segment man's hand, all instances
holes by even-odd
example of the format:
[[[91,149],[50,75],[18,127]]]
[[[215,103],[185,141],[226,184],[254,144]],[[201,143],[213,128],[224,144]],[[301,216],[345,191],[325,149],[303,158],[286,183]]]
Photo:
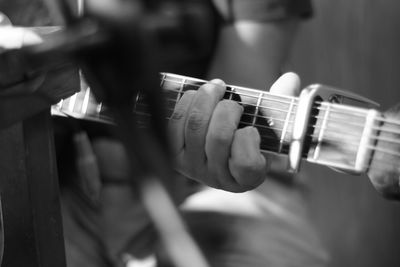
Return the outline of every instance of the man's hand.
[[[216,79],[202,86],[196,91],[187,91],[182,97],[175,109],[169,123],[170,133],[172,140],[172,149],[177,162],[176,170],[187,176],[213,187],[235,192],[244,191],[254,188],[264,180],[267,168],[266,159],[260,152],[260,137],[256,128],[249,127],[237,129],[243,109],[238,103],[230,100],[221,100],[226,90],[224,82]]]
[[[37,28],[34,30],[40,32],[40,36],[30,28],[24,28],[8,26],[0,26],[0,128],[6,127],[14,123],[25,119],[39,112],[48,108],[62,99],[67,97],[79,90],[79,77],[77,68],[70,64],[64,64],[56,67],[52,67],[48,72],[31,69],[27,63],[25,57],[20,53],[19,49],[26,46],[37,45],[43,42],[42,36],[47,35],[49,36],[60,29],[59,27],[53,27]]]
[[[0,26],[0,90],[0,94],[4,95],[4,92],[31,92],[36,90],[44,81],[44,75],[32,77],[27,77],[25,67],[26,69],[23,59],[14,54],[3,54],[5,51],[13,49],[19,49],[25,46],[39,44],[42,42],[42,38],[31,30],[23,28],[19,28],[8,26]]]
[[[260,136],[256,128],[252,127],[237,129],[243,109],[238,103],[230,100],[221,100],[225,92],[225,84],[220,80],[214,80],[200,87],[199,91],[187,91],[177,105],[169,123],[173,152],[176,157],[178,171],[187,176],[215,188],[223,189],[228,191],[237,192],[247,191],[256,187],[263,182],[266,176],[268,159],[260,153]],[[285,74],[272,87],[270,92],[293,95],[297,92],[300,84],[298,76],[293,74]]]
[[[395,123],[387,122],[382,125],[376,146],[380,150],[375,151],[368,173],[368,175],[374,187],[386,198],[400,200],[400,142],[399,144],[400,134],[398,133],[399,125]],[[385,113],[385,118],[394,121],[399,121],[400,111],[400,105],[397,106],[389,110]],[[392,140],[390,141],[384,141],[386,140]]]

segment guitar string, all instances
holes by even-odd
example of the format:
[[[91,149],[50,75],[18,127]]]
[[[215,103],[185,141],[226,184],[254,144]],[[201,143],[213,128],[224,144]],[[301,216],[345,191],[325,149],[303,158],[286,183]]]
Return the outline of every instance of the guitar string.
[[[375,146],[369,146],[366,148],[371,149],[377,151],[378,149],[383,153],[390,154],[393,156],[400,156],[398,155],[400,154],[395,151],[388,150],[384,149],[381,149]],[[393,124],[394,126],[399,125],[399,122],[392,119],[381,118],[377,118],[376,121],[378,121],[386,123]],[[389,142],[394,142],[394,140],[393,139],[389,140],[386,138],[385,140],[381,139],[381,140]],[[271,109],[270,107],[259,106],[260,108]],[[259,117],[270,119],[267,116],[256,116]],[[263,98],[264,100],[267,99],[271,102],[271,100],[278,101],[273,99]],[[318,102],[323,105],[327,105],[329,104],[322,102]],[[259,98],[254,96],[249,95],[249,97],[255,98]],[[237,93],[234,91],[229,92],[228,90],[228,93]],[[366,115],[360,113],[359,116],[364,116]],[[248,114],[246,115],[254,116],[254,114]],[[390,131],[391,129],[385,129],[385,131]],[[295,106],[298,106],[298,103],[294,103]],[[400,133],[395,131],[392,130],[392,132],[396,133]],[[322,108],[317,108],[323,111],[324,109]],[[382,163],[387,163],[387,161],[382,161]],[[386,164],[384,165],[393,166],[390,164]],[[286,102],[287,105],[291,102]],[[286,111],[280,110],[284,113]],[[376,129],[378,129],[382,131],[382,129],[378,128]],[[279,102],[283,103],[283,100]],[[335,111],[338,113],[341,111]],[[319,118],[316,115],[315,118]],[[272,116],[271,119],[275,119]],[[276,117],[275,120],[279,120]],[[293,123],[291,120],[289,123]],[[268,128],[268,127],[263,126],[263,127]],[[359,145],[357,144],[352,144],[355,145]],[[365,165],[368,166],[370,165]]]
[[[374,159],[374,163],[379,163],[378,167],[374,165],[374,170],[378,171],[381,170],[386,170],[388,166],[389,167],[392,167],[394,163],[396,166],[398,162],[393,160],[388,161],[387,159],[377,158],[378,159]],[[268,145],[261,149],[267,153],[270,152],[277,152],[276,147],[270,146],[272,145]],[[395,156],[400,157],[400,154],[395,152],[396,151],[391,151],[380,149],[379,149],[381,153],[390,154],[391,156]],[[274,138],[270,136],[264,136],[263,139],[277,141],[276,138]],[[70,112],[61,111],[59,112],[63,112],[67,117],[71,116],[72,115],[68,113]],[[370,146],[369,145],[367,149],[376,150],[376,147]],[[365,169],[371,166],[369,165],[371,164],[366,164],[362,167]],[[106,118],[108,119],[107,123],[112,123],[108,120],[111,120],[111,118]],[[312,162],[317,163],[320,162],[317,160]],[[143,115],[150,115],[145,113],[144,113]],[[307,161],[307,157],[302,157],[306,159]],[[75,114],[72,114],[73,118]],[[268,150],[269,147],[269,152]]]
[[[281,121],[285,122],[287,120],[279,119],[278,117],[261,115],[246,112],[242,114],[245,115],[258,118],[269,120],[276,122],[277,121]],[[273,108],[267,107],[263,109],[268,109],[276,112],[280,112],[284,113],[285,117],[288,113],[286,110]],[[364,127],[364,125],[356,124],[352,122],[347,122],[347,124],[354,126],[356,126],[362,128]],[[334,119],[330,119],[331,124],[335,122],[343,124],[343,121],[336,120]],[[140,105],[145,106],[148,104],[137,102],[136,105]],[[172,101],[175,103],[178,101],[174,98],[175,99],[167,99],[167,101]],[[318,116],[312,116],[312,118],[319,119],[323,118],[322,117]],[[294,115],[296,113],[294,112],[290,112],[290,115]],[[293,123],[293,121],[288,121],[289,125]],[[242,102],[238,102],[244,104],[246,104]],[[138,99],[141,100],[143,99]]]
[[[376,117],[373,122],[388,123],[392,124],[395,126],[400,126],[400,122],[392,119],[388,119],[383,117]],[[345,123],[348,125],[357,126],[363,128],[365,127],[365,125],[357,124],[351,121],[336,120],[336,119],[329,118],[329,122],[334,123],[334,122],[342,124]],[[261,108],[266,109],[277,112],[281,112],[285,115],[288,114],[292,115],[296,114],[296,110],[289,112],[287,110],[268,107],[262,106],[258,106]],[[269,119],[273,121],[279,119],[271,116],[267,116],[249,113],[243,113],[243,114],[258,118]],[[334,110],[335,107],[331,107],[329,111],[331,115],[337,115],[338,113],[342,113],[348,116],[348,112]],[[400,134],[400,131],[393,127],[393,129],[383,129],[387,133]],[[378,131],[382,131],[382,127],[373,125],[370,130]],[[317,115],[310,116],[310,118],[323,119],[323,114]],[[253,107],[256,105],[250,105],[245,103],[241,101],[236,101],[237,103],[247,105]],[[325,109],[317,108],[321,111],[326,111]],[[175,98],[169,100],[177,102]],[[362,115],[360,114],[358,115],[366,117],[366,113]],[[329,105],[323,102],[321,103]],[[354,113],[351,114],[354,115]]]
[[[369,145],[365,146],[367,149],[388,154],[395,156],[400,156],[400,152],[399,154],[398,152],[393,150],[383,149],[375,145]],[[347,146],[351,145],[353,146],[357,146],[360,144],[358,143],[354,143],[344,142],[338,139],[327,138],[324,140],[330,141],[336,143],[343,143]],[[280,141],[275,138],[269,135],[260,135],[260,137],[264,140],[265,140]],[[310,134],[306,137],[316,138],[316,136],[311,134]],[[251,123],[241,122],[243,124],[252,125]],[[143,115],[149,116],[149,114],[145,113],[140,114]],[[269,128],[263,125],[260,125],[262,127],[267,128]]]
[[[342,143],[347,146],[351,145],[352,146],[359,146],[360,144],[359,142],[355,142],[341,141],[344,139],[340,139],[326,136],[325,135],[324,140],[333,143]],[[249,126],[253,126],[257,128],[261,128],[273,130],[278,131],[283,131],[279,129],[262,125],[255,125],[251,124],[253,123],[240,121],[241,124],[244,124]],[[365,148],[370,149],[381,152],[386,152],[384,153],[391,154],[396,153],[398,152],[388,150],[384,150],[376,146],[366,145]],[[277,139],[269,135],[264,135],[260,133],[260,137],[265,140],[279,141]],[[383,139],[377,139],[380,141],[391,142],[400,145],[400,143],[395,140],[387,138]],[[318,136],[313,133],[314,134],[309,134],[305,136],[314,139],[318,138]],[[150,115],[146,113],[140,112],[139,115],[141,115],[150,116]],[[352,136],[357,138],[360,136]],[[371,138],[371,139],[375,140],[377,138]],[[166,118],[170,120],[170,117]]]
[[[281,120],[271,116],[267,117],[268,116],[262,116],[246,113],[246,115],[259,117],[260,118],[276,120]],[[393,131],[392,129],[384,129],[384,131],[394,133],[400,133],[400,132]],[[390,120],[390,123],[393,124],[397,124],[397,122],[393,120]],[[382,121],[386,121],[383,117],[383,119],[380,118],[376,120]],[[290,97],[282,96],[278,96],[277,97],[284,98],[288,98]],[[168,81],[171,82],[182,84],[180,82],[172,81]],[[287,113],[286,111],[282,110],[274,109],[276,110]],[[202,86],[200,85],[194,84],[196,85],[191,85],[194,86],[198,87]],[[260,108],[271,109],[270,107],[262,107]],[[379,130],[382,131],[382,129],[380,128],[375,128],[375,130]],[[293,125],[293,121],[289,121],[288,123]],[[320,118],[322,117],[314,116],[314,118]],[[257,126],[261,127],[261,125],[254,124],[256,125],[253,126]],[[358,125],[353,125],[356,126],[362,127],[364,126]],[[274,128],[276,129],[274,130],[282,131],[282,130]],[[255,96],[249,95],[251,97],[256,98]],[[168,80],[164,79],[163,82],[167,81]],[[170,89],[169,91],[175,91]],[[231,93],[235,93],[233,90]],[[391,142],[394,142],[394,140],[391,140]],[[318,129],[318,127],[314,127],[317,129]],[[341,124],[343,121],[340,121]],[[374,138],[373,136],[370,138]],[[188,83],[185,84],[188,85]],[[176,101],[175,98],[174,101]],[[296,105],[298,104],[296,103],[295,103]],[[294,113],[292,112],[291,112],[292,114]],[[336,121],[336,122],[340,122],[338,121]],[[136,103],[139,104],[141,103]]]
[[[287,108],[286,110],[259,105],[258,108],[272,110],[270,111],[282,112],[287,114]],[[279,102],[290,105],[292,102],[283,101],[279,100],[262,97],[263,100],[269,99],[267,100],[272,101]],[[341,113],[348,114],[348,112],[337,110],[333,111],[332,107],[330,108],[331,114],[337,113],[335,114]],[[237,101],[238,103],[253,107],[257,106],[252,104],[247,104],[241,101]],[[167,92],[175,92],[180,93],[182,92],[176,89],[168,89]],[[293,99],[288,96],[279,96],[273,95],[273,97],[284,98],[288,98]],[[351,115],[356,115],[360,116],[365,117],[365,113],[354,114],[354,113]],[[265,116],[260,116],[253,114],[248,114],[248,115],[265,118]],[[253,99],[258,99],[259,97],[252,95],[247,95],[250,97],[255,98]],[[318,107],[316,109],[323,111],[327,110],[326,109]],[[327,103],[323,102],[318,102],[323,105],[327,105]],[[168,81],[171,82],[180,84],[179,82],[175,81]],[[298,105],[295,101],[293,104],[294,106],[298,106]],[[195,87],[200,87],[201,85],[196,84]],[[315,116],[312,117],[315,118],[319,118],[321,117]],[[295,114],[295,111],[292,111],[291,114]],[[174,98],[174,101],[177,102],[176,98]],[[362,127],[365,125],[360,125],[358,126]],[[341,121],[336,121],[341,123],[343,122]],[[231,93],[235,93],[233,90]],[[164,80],[164,82],[166,81],[168,80]],[[275,118],[270,118],[273,119]]]
[[[348,115],[348,111],[342,110],[337,110],[338,107],[331,106],[329,111],[330,115],[334,115],[341,114]],[[278,112],[284,112],[282,113],[288,114],[289,112],[287,110],[283,109],[273,108],[265,106],[259,106],[259,108],[265,109]],[[375,122],[387,122],[387,119],[382,117],[377,117],[376,119],[375,117]],[[355,115],[363,117],[367,117],[367,110],[363,113],[356,114],[352,113],[351,116]],[[392,119],[393,120],[389,120],[391,124],[396,124],[400,127],[400,121],[396,121]],[[241,101],[235,101],[241,104],[243,104],[252,107],[256,107],[256,105],[248,104]],[[330,122],[337,122],[341,124],[343,124],[343,120],[337,120],[330,118]],[[361,127],[365,127],[363,126],[365,125],[355,124],[351,121],[346,121],[347,124],[350,124]],[[266,118],[265,116],[253,114],[248,114],[252,116]],[[381,128],[379,127],[374,126],[370,129],[375,130],[381,130]],[[311,118],[321,119],[323,117],[321,117],[317,115],[315,116],[311,116]],[[324,102],[319,102],[323,105],[332,105],[332,104]],[[318,109],[321,111],[326,111],[326,109],[318,107],[314,109]],[[170,89],[167,90],[173,92],[178,92],[178,90]],[[290,112],[291,115],[296,113],[295,109],[294,111]],[[400,130],[399,132],[394,131],[393,133],[395,133],[400,134]],[[172,99],[176,102],[177,102],[176,98]],[[293,106],[298,106],[296,102]],[[290,104],[290,102],[286,102],[285,104]],[[252,96],[250,97],[257,98],[256,96]],[[275,119],[276,118],[271,117],[271,119]]]
[[[370,139],[376,139],[381,141],[390,142],[395,144],[399,144],[400,143],[395,140],[386,138],[383,138],[378,135],[375,136],[371,136]],[[281,131],[284,129],[281,129],[274,127],[257,124],[252,124],[246,123],[249,125],[254,126],[260,128],[267,128],[276,131]],[[280,121],[284,121],[284,120],[271,117],[262,116],[258,116],[258,117],[266,119],[272,119]],[[290,126],[293,126],[294,121],[290,121],[288,122]],[[139,103],[136,104],[145,106],[147,104],[138,102]],[[314,125],[313,127],[318,130],[320,127]],[[351,145],[359,146],[359,143],[355,143]],[[327,141],[331,141],[332,142],[337,140],[335,139],[331,139]],[[312,138],[316,138],[315,134],[310,136]],[[252,116],[255,114],[251,114],[247,113],[247,115]],[[354,135],[351,137],[355,137],[359,138],[359,136]],[[326,137],[325,137],[324,138],[325,140],[330,139]],[[383,129],[377,128],[375,128],[381,130]],[[173,100],[175,103],[175,98]],[[358,125],[356,125],[360,127],[362,126]],[[244,123],[246,122],[242,122],[240,123]],[[346,133],[347,135],[348,137],[348,133]],[[282,112],[284,112],[283,109]],[[314,117],[317,118],[319,117]]]
[[[399,144],[400,146],[400,141],[395,140],[393,139],[389,139],[386,137],[381,137],[381,135],[375,134],[368,137],[372,140],[376,140],[380,141],[391,142],[394,144]],[[283,129],[278,128],[271,126],[267,126],[263,124],[259,124],[255,123],[256,124],[249,123],[249,125],[256,126],[254,127],[261,128],[270,129],[276,131],[283,131]],[[255,117],[261,118],[268,120],[270,119],[274,121],[279,121],[283,122],[287,121],[283,119],[279,119],[269,116],[265,116],[259,115]],[[346,136],[350,137],[361,138],[359,135],[353,134],[346,132]],[[312,127],[316,130],[320,130],[324,127],[317,125],[311,125],[307,127]],[[381,128],[375,127],[371,127],[371,130],[378,130],[386,132],[388,132]],[[363,127],[359,130],[361,130],[366,126],[362,126],[357,124],[346,123],[353,126]],[[289,119],[288,124],[288,125],[293,127],[294,123],[294,121]],[[256,116],[255,115],[250,113],[244,113],[241,115],[248,115],[254,117]],[[143,103],[136,103],[139,105],[147,107],[147,104]],[[332,121],[335,122],[343,124],[342,121],[334,120]],[[172,107],[166,109],[169,111],[175,109]],[[314,118],[321,119],[322,117],[315,116]],[[312,136],[312,137],[316,138],[318,133],[315,133],[317,134]],[[245,123],[247,122],[241,120],[240,123]]]
[[[265,91],[258,91],[264,93],[262,94],[267,94],[270,96],[266,97],[261,97],[249,94],[239,93],[234,90],[227,89],[227,91],[225,92],[232,94],[236,94],[240,96],[245,96],[257,100],[261,98],[261,100],[265,100],[282,103],[283,104],[291,105],[292,103],[292,99],[295,99],[296,102],[293,103],[294,106],[298,106],[298,101],[295,97],[279,95],[275,95]],[[328,105],[333,105],[330,103],[322,102],[320,101],[316,101],[315,104]],[[166,89],[167,92],[175,92],[182,93],[182,92],[176,89]],[[247,90],[249,91],[252,90],[247,88],[241,87],[235,87],[231,86],[231,87],[243,90]],[[202,86],[203,85],[194,84],[190,86],[192,86],[196,88],[198,88]],[[360,112],[359,114],[351,114],[354,115],[361,116],[365,116],[365,113]],[[262,108],[270,109],[269,108],[271,107],[260,105],[257,107]],[[349,112],[341,111],[337,111],[337,113],[342,113],[347,115],[348,113]],[[181,84],[180,82],[174,81],[167,81],[172,83]],[[252,104],[247,104],[245,105],[256,107],[256,105]],[[317,107],[317,109],[324,110],[323,108]],[[290,101],[284,101],[287,99],[290,99]],[[214,85],[221,86],[217,84],[216,84]],[[280,99],[276,99],[276,98],[280,98]],[[282,99],[286,99],[284,100],[280,100]],[[184,84],[187,85],[189,84]]]
[[[271,130],[278,131],[282,132],[284,129],[266,125],[267,124],[252,123],[244,121],[242,117],[239,123],[244,124],[258,128]],[[307,127],[312,128],[319,130],[323,128],[316,125],[310,125]],[[136,110],[135,112],[139,114],[140,115],[151,116],[147,113]],[[293,128],[294,122],[295,121],[291,120],[289,121],[288,122],[288,126],[292,128]],[[360,136],[358,135],[350,134],[346,132],[347,136],[358,138],[360,138]],[[272,117],[273,120],[284,121],[286,120],[281,119],[276,119]],[[260,117],[268,120],[271,117]],[[316,134],[311,137],[317,138]],[[172,117],[168,117],[165,119],[169,119]],[[170,111],[172,110],[171,108]]]
[[[260,128],[270,129],[276,131],[281,131],[284,129],[275,128],[277,127],[266,126],[262,124],[252,124],[241,121],[242,125],[244,123],[248,125],[254,126]],[[377,138],[381,136],[375,135],[377,136],[372,136],[369,138],[373,139],[377,139],[381,141],[391,142],[394,143],[399,144],[396,140],[385,138]],[[286,120],[263,116],[258,116],[258,117],[266,119],[272,119],[280,121],[284,121]],[[292,120],[288,122],[289,126],[293,126],[294,120],[293,122]],[[310,127],[317,129],[322,128],[315,125],[311,126]],[[138,102],[137,104],[144,106],[146,106],[146,104]],[[353,135],[350,137],[354,137],[359,138],[359,136],[357,135]],[[335,139],[330,138],[331,139],[327,141],[335,141]],[[314,134],[309,137],[316,138]],[[253,116],[253,114],[247,113],[247,115],[252,116]],[[355,143],[352,145],[359,145],[359,143]],[[328,138],[326,137],[323,139],[327,140]],[[148,114],[140,114],[143,115],[150,115]],[[350,134],[346,133],[347,137],[348,136]],[[172,100],[175,101],[175,100],[176,99]]]
[[[393,160],[389,161],[386,159],[377,158],[373,160],[375,161],[373,162],[378,163],[380,164],[382,168],[380,168],[380,169],[385,170],[385,168],[390,167],[392,167],[394,163],[395,164],[399,163]],[[390,154],[390,155],[400,157],[400,154],[395,151],[388,150],[375,147],[376,146],[369,146],[371,145],[367,146],[367,149],[378,151],[378,152]],[[265,146],[260,149],[266,153],[275,153],[279,151],[274,146],[270,144],[269,144]],[[264,140],[270,140],[277,141],[277,139],[272,137],[273,136],[264,136]],[[365,170],[366,169],[371,165],[367,164],[366,164],[362,166]],[[315,163],[321,163],[321,160],[312,161]],[[374,167],[375,170],[378,170],[379,168],[375,166]],[[302,157],[306,160],[307,160],[307,157]],[[356,153],[355,155],[351,155],[355,157],[356,157]],[[326,164],[326,161],[322,162]],[[351,164],[349,164],[349,167],[351,167]],[[387,167],[383,167],[384,164]],[[333,141],[337,141],[339,140],[335,140]]]
[[[373,119],[375,123],[388,123],[394,126],[400,126],[400,122],[393,119],[389,119],[382,117],[377,117]],[[357,124],[352,121],[346,121],[330,118],[329,117],[329,121],[334,123],[334,122],[342,124],[345,123],[348,125],[357,126],[362,128],[366,125]],[[292,115],[296,114],[296,110],[289,112],[287,110],[274,108],[263,106],[259,106],[259,108],[271,110],[272,111],[285,113],[284,115],[288,114]],[[243,115],[248,115],[253,117],[274,120],[281,120],[272,116],[267,116],[249,113],[243,113]],[[348,115],[348,111],[340,110],[334,110],[335,107],[331,107],[329,111],[331,115],[343,114]],[[400,134],[400,130],[394,127],[391,129],[387,129],[387,127],[383,130],[388,133]],[[382,131],[382,126],[371,126],[371,130]],[[310,116],[310,118],[323,119],[323,114],[317,115]],[[253,107],[255,107],[255,105],[248,104],[241,101],[236,101],[237,103],[242,104]],[[365,117],[367,116],[366,112],[363,114],[355,114],[357,115]],[[316,108],[322,111],[326,111],[326,109]],[[328,103],[322,102],[322,104],[330,105]],[[171,101],[177,102],[175,98]],[[355,115],[353,112],[351,116]]]
[[[292,99],[292,97],[288,96],[273,95],[265,91],[266,94],[270,94],[270,98],[265,97],[261,97],[262,100],[277,101],[286,104],[291,104],[291,101],[282,101],[274,99],[271,99],[271,97],[284,98],[288,99]],[[377,121],[385,122],[386,123],[395,124],[396,126],[400,126],[400,121],[397,121],[392,119],[388,119],[381,117],[383,118],[376,118]],[[253,91],[253,90],[249,88],[227,85],[227,87],[237,88],[238,89],[248,91]],[[185,82],[183,86],[188,85],[193,86],[198,88],[202,86],[202,84],[190,84],[186,82]],[[165,81],[178,84],[182,84],[182,82],[171,80],[163,79],[164,83]],[[314,103],[318,104],[325,105],[332,105],[329,103],[317,101]],[[235,90],[230,90],[232,91],[228,91],[228,93],[236,94],[240,95],[244,95],[245,94],[235,92]],[[245,95],[246,96],[256,99],[260,98],[258,96],[250,95]],[[354,114],[354,112],[352,115],[364,116],[366,115],[361,113],[359,114]],[[261,108],[267,108],[269,107],[259,106]],[[296,106],[299,104],[295,102],[294,105]],[[207,81],[202,81],[203,83],[207,83]],[[173,90],[169,89],[167,90],[171,91]],[[324,109],[319,109],[322,110],[326,110]],[[336,112],[340,112],[341,111],[336,111]],[[185,79],[189,79],[191,78],[187,78]],[[219,84],[214,84],[217,85]]]
[[[242,115],[247,115],[253,117],[251,118],[263,119],[275,121],[281,121],[286,122],[286,120],[284,119],[279,119],[278,117],[268,116],[260,114],[251,113],[245,112],[243,112]],[[296,114],[296,110],[291,112],[289,112],[286,110],[266,107],[265,109],[268,109],[277,112],[281,112],[283,116],[281,117],[286,117],[287,114],[290,114],[290,118],[291,116]],[[345,122],[349,125],[356,126],[364,129],[365,125],[363,124],[357,124],[352,121],[347,121]],[[316,115],[310,116],[310,118],[315,119],[324,119],[324,117],[325,113],[320,115]],[[343,124],[343,121],[330,118],[329,117],[329,122],[338,123]],[[176,99],[170,98],[165,99],[172,102],[175,104],[177,103]],[[146,105],[147,107],[147,104],[138,102],[136,103],[140,105]],[[242,104],[248,105],[243,102],[237,101],[236,101],[237,103]],[[174,109],[174,107],[167,107],[167,111],[169,109]],[[292,120],[287,122],[292,123],[295,122]]]
[[[200,79],[194,79],[189,77],[179,76],[181,75],[162,74],[163,76],[161,83],[168,82],[178,84],[184,87],[186,85],[193,86],[197,88],[208,82]],[[272,95],[271,93],[269,98],[265,97],[261,97],[262,100],[267,100],[279,102],[287,104],[291,104],[292,98],[294,97],[286,96]],[[383,118],[376,118],[376,121],[378,121],[398,125],[400,125],[399,121]],[[238,89],[250,92],[251,91],[255,91],[260,92],[253,89],[242,87],[237,86],[227,85],[228,87]],[[258,96],[251,95],[242,93],[239,95],[250,97],[256,99],[261,98]],[[271,99],[271,97],[279,98],[284,99],[291,99],[290,102],[275,99]],[[272,108],[263,106],[259,106],[259,108],[269,109],[272,110]],[[168,79],[168,78],[178,77],[179,81]],[[328,105],[328,103],[324,102],[315,102],[324,105]],[[232,89],[227,92],[232,94],[236,91]],[[170,89],[167,91],[173,91],[181,93],[181,92],[177,90]],[[365,114],[351,114],[354,115],[365,116]],[[275,109],[276,111],[280,111],[285,112],[284,110]],[[293,103],[296,107],[299,104],[295,102]],[[380,130],[380,128],[373,128],[373,130]],[[400,132],[394,132],[392,133],[400,134]],[[201,84],[196,83],[196,81],[203,83]],[[337,110],[334,112],[338,113],[341,112]],[[322,111],[325,109],[318,108]],[[195,83],[190,83],[188,81],[191,81]],[[262,92],[263,94],[269,92]],[[360,125],[361,128],[364,125]],[[253,104],[249,106],[254,106]],[[248,115],[253,115],[252,113]],[[261,116],[264,118],[266,116]],[[319,118],[318,116],[314,118]],[[342,121],[339,122],[342,123]]]
[[[396,162],[392,161],[390,161],[394,163],[388,163],[388,160],[385,159],[385,160],[378,158],[379,159],[375,159],[374,162],[379,164],[378,166],[374,166],[374,170],[378,171],[381,170],[386,170],[388,166],[389,167],[393,166],[393,164],[397,164]],[[266,152],[264,153],[270,153],[274,151],[277,152],[276,149],[277,148],[270,145],[266,145],[262,150]],[[369,164],[365,164],[362,168],[366,169],[371,166]],[[267,136],[268,139],[276,141],[276,139],[274,139],[271,137]],[[317,160],[318,161],[312,161],[315,163],[321,162]],[[302,157],[306,160],[308,159],[306,157]],[[372,146],[371,149],[373,149]],[[393,154],[392,151],[391,154]],[[400,155],[396,155],[399,156],[400,156]],[[350,168],[350,163],[349,166]],[[146,115],[148,115],[147,113]]]

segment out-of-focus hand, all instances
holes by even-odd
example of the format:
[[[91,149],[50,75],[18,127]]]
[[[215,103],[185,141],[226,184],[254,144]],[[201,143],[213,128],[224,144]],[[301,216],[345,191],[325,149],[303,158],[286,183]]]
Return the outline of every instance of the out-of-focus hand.
[[[381,126],[381,129],[376,147],[379,148],[374,153],[368,173],[368,175],[374,187],[386,198],[400,200],[400,136],[399,132],[400,104],[397,105],[383,114],[388,121]]]
[[[27,46],[37,45],[43,42],[43,35],[51,39],[51,34],[62,29],[59,27],[50,27],[28,28],[5,26],[0,26],[0,128],[6,127],[14,123],[25,119],[39,112],[48,108],[62,99],[67,97],[79,90],[79,75],[76,67],[69,63],[53,67],[49,71],[39,70],[27,63],[27,59],[20,49]]]
[[[26,28],[7,26],[0,26],[0,94],[4,95],[7,92],[11,92],[15,93],[22,92],[33,92],[43,83],[45,75],[40,75],[28,76],[26,69],[26,63],[17,53],[9,54],[5,54],[4,51],[15,49],[19,49],[25,46],[39,44],[42,42],[42,38],[34,32]]]
[[[69,185],[62,187],[62,209],[67,261],[69,267],[91,266],[95,267],[122,266],[125,254],[131,254],[137,257],[147,256],[151,251],[155,235],[154,230],[151,226],[150,220],[144,208],[135,192],[131,187],[126,153],[121,143],[111,139],[102,139],[94,140],[92,145],[101,177],[101,186],[92,186],[98,182],[83,180],[87,179],[94,179],[94,177],[68,177],[73,180],[79,178],[78,187]]]

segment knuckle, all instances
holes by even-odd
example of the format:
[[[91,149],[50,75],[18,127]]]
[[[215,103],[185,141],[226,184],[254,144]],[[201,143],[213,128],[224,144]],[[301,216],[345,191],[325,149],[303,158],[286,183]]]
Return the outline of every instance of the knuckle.
[[[193,110],[189,113],[187,121],[187,129],[193,131],[197,131],[203,129],[207,126],[208,122],[208,118],[205,113],[198,110]]]
[[[172,114],[170,118],[171,121],[178,121],[182,120],[185,116],[186,111],[185,109],[181,107],[177,107]]]
[[[190,98],[191,100],[196,92],[197,91],[191,90],[187,90],[182,96],[175,107],[173,112],[170,118],[170,120],[174,121],[178,121],[184,119],[187,112],[188,108],[190,104]]]
[[[184,92],[178,100],[177,105],[178,106],[189,106],[191,101],[196,93],[196,91],[192,90],[188,90]]]
[[[187,90],[187,92],[186,90],[182,96],[182,97],[186,96],[184,97],[191,97],[196,94],[196,91],[194,90]]]

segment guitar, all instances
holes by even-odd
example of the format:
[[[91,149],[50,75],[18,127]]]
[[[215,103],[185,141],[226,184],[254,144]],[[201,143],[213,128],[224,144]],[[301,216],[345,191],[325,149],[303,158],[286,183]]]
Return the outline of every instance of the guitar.
[[[304,100],[304,98],[273,94],[263,91],[242,87],[228,85],[224,98],[239,102],[244,108],[244,112],[241,118],[240,127],[251,125],[257,128],[261,137],[261,148],[263,152],[290,156],[293,139],[304,115],[308,119],[304,121],[300,158],[305,161],[326,166],[348,173],[359,174],[368,172],[372,163],[376,164],[375,168],[382,169],[398,165],[393,161],[399,157],[399,153],[395,148],[400,145],[400,139],[393,135],[400,134],[400,120],[385,118],[384,114],[374,109],[358,107],[351,105],[340,103],[331,99],[325,100],[318,97]],[[96,102],[88,86],[84,86],[83,90],[53,106],[52,111],[53,115],[70,117],[112,124],[113,118],[106,106],[101,103]],[[207,81],[199,79],[168,73],[160,73],[161,79],[160,85],[165,93],[167,116],[171,116],[175,105],[186,90],[197,90],[198,88]],[[137,116],[138,123],[145,124],[149,117],[145,97],[138,93],[133,110]],[[336,98],[340,97],[335,90],[329,98]],[[306,104],[310,105],[308,109],[303,109]],[[298,115],[303,112],[303,117]]]

